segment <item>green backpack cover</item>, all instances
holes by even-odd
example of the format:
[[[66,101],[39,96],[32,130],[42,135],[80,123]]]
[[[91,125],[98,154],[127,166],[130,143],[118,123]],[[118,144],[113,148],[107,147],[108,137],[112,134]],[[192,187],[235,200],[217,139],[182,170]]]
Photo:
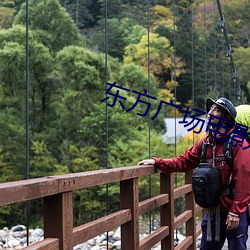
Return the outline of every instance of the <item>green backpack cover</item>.
[[[236,123],[242,124],[243,125],[248,126],[248,133],[250,133],[250,105],[240,105],[236,107],[237,114],[236,117]]]

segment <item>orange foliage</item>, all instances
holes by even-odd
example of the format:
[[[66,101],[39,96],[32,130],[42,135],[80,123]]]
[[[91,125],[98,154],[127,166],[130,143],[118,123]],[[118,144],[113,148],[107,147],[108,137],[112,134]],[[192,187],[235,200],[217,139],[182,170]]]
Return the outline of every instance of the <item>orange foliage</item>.
[[[189,141],[194,140],[194,142],[196,142],[204,137],[206,133],[204,132],[203,131],[198,134],[193,132],[194,131],[191,131],[185,135],[184,138],[189,140],[191,140]]]

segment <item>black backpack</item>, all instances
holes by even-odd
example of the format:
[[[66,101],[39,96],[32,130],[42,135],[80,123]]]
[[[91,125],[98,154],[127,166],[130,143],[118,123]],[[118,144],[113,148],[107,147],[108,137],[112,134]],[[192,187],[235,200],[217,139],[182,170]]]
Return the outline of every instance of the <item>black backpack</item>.
[[[221,184],[221,170],[215,167],[210,163],[206,162],[206,157],[207,144],[203,143],[201,157],[201,161],[197,169],[193,173],[192,179],[192,183],[193,191],[196,203],[200,206],[204,208],[208,208],[215,207],[219,203],[219,199],[223,190],[222,191]],[[217,161],[221,161],[226,160],[232,171],[233,164],[232,149],[232,145],[231,143],[233,135],[231,134],[228,141],[223,145],[223,151],[224,157],[219,157],[212,160]],[[233,200],[233,186],[232,181],[228,184],[227,191],[227,195]]]

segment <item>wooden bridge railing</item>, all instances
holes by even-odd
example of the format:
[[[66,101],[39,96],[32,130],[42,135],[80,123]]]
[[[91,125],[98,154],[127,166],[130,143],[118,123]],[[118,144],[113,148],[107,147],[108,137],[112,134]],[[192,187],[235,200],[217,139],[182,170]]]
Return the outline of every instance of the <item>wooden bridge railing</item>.
[[[186,184],[178,188],[174,189],[173,174],[168,175],[160,174],[160,194],[143,201],[139,203],[139,194],[138,177],[155,174],[157,170],[152,166],[132,166],[105,170],[100,170],[40,178],[19,181],[0,184],[0,206],[41,198],[44,200],[44,240],[26,247],[22,249],[29,250],[72,250],[75,245],[82,243],[96,236],[121,226],[121,250],[148,250],[161,240],[161,250],[178,249],[196,249],[196,238],[201,232],[201,228],[196,226],[196,215],[201,209],[196,205],[194,201],[190,182],[191,178],[191,173],[186,173]],[[72,191],[110,183],[120,181],[120,210],[96,220],[73,228],[73,212]],[[139,216],[156,208],[160,206],[160,227],[150,235],[140,241],[139,238]],[[174,230],[186,223],[186,238],[178,245],[174,248]],[[185,212],[174,218],[174,200],[185,194]]]

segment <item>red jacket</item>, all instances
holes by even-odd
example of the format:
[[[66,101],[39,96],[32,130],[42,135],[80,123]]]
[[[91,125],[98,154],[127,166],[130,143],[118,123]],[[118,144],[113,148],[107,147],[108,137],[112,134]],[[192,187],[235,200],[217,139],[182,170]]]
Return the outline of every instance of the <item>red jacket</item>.
[[[226,212],[230,211],[231,212],[240,215],[245,211],[250,200],[250,148],[244,150],[241,148],[247,147],[249,144],[245,139],[241,147],[238,142],[238,146],[232,147],[233,163],[233,173],[232,173],[235,186],[234,187],[234,200],[230,200],[224,193],[220,199],[221,211]],[[176,172],[184,172],[189,171],[197,167],[200,162],[200,157],[202,149],[202,143],[208,143],[206,154],[206,159],[213,159],[213,148],[214,146],[215,158],[220,157],[224,157],[223,151],[223,147],[224,143],[217,140],[214,140],[211,134],[207,134],[204,138],[188,149],[183,154],[178,157],[169,159],[154,158],[155,162],[155,166],[162,172],[166,174]],[[221,169],[221,181],[222,187],[224,190],[229,181],[231,172],[230,168],[226,161],[219,161],[215,162],[215,166]],[[224,140],[227,138],[221,135],[217,135],[218,139]],[[232,129],[227,136],[234,130]]]

